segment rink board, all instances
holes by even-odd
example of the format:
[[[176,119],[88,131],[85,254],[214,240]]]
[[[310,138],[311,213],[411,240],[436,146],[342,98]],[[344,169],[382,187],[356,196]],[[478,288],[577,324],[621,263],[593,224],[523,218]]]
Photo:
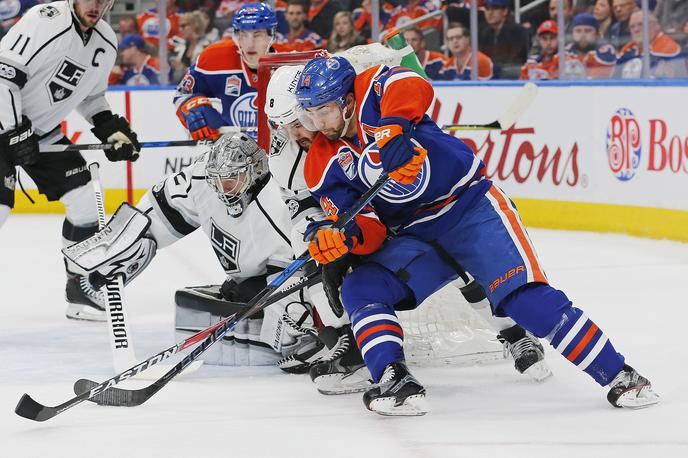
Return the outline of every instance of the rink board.
[[[504,131],[475,131],[457,132],[487,165],[487,175],[514,198],[527,225],[550,228],[621,232],[642,236],[688,241],[688,198],[685,193],[688,176],[688,128],[683,111],[688,104],[688,83],[647,83],[629,84],[553,82],[541,85],[536,101],[514,126]],[[493,121],[519,92],[521,84],[455,84],[437,83],[436,101],[427,113],[440,124],[459,123],[487,123]],[[107,94],[114,112],[128,113],[134,129],[143,141],[179,140],[187,138],[174,112],[171,89],[112,91]],[[131,169],[130,182],[134,201],[164,176],[178,171],[203,152],[202,148],[146,149]],[[127,197],[128,177],[125,164],[107,162],[101,152],[88,152],[87,159],[101,161],[108,210],[112,211]],[[90,126],[75,113],[66,118],[64,128],[66,135],[78,143],[97,142],[89,130]],[[16,212],[63,212],[60,203],[47,203],[42,196],[32,206],[21,192],[17,192]],[[29,178],[23,175],[22,182],[31,196],[37,197]]]

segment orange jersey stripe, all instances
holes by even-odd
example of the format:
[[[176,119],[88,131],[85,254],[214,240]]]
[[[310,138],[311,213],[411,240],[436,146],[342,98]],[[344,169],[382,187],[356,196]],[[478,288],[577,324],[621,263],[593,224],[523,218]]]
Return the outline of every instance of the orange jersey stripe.
[[[537,259],[526,235],[522,228],[517,216],[514,211],[510,208],[503,195],[500,193],[494,185],[488,191],[497,201],[501,210],[506,216],[524,251],[530,263],[533,274],[533,278],[535,282],[547,283],[547,280],[538,263]]]
[[[572,362],[576,359],[588,344],[591,340],[599,328],[593,323],[582,339],[571,352],[566,358]]]
[[[381,324],[379,325],[373,326],[367,329],[363,332],[357,337],[357,344],[360,348],[364,340],[369,336],[374,333],[384,331],[389,331],[394,332],[398,334],[403,338],[403,333],[402,328],[396,325],[388,324]]]
[[[427,111],[434,99],[434,91],[429,82],[416,73],[405,72],[392,74],[385,83],[382,97],[380,101],[381,117],[400,117],[415,122],[419,122]]]

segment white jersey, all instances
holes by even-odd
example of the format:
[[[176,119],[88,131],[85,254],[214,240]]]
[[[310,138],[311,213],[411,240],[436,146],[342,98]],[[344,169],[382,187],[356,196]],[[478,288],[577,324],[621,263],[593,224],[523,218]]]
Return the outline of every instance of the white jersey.
[[[230,216],[225,205],[205,180],[207,153],[198,158],[193,164],[166,178],[146,193],[137,206],[151,218],[150,234],[156,239],[159,248],[167,246],[201,227],[208,237],[222,267],[229,277],[238,280],[263,275],[277,269],[282,269],[294,259],[288,236],[291,226],[289,212],[281,197],[280,188],[271,176],[239,217]]]
[[[295,255],[299,255],[307,249],[307,243],[303,239],[305,230],[311,220],[324,220],[325,216],[320,205],[310,194],[304,175],[304,167],[307,151],[300,147],[298,143],[290,139],[283,129],[271,130],[271,142],[269,154],[269,170],[282,189],[283,198],[289,210],[292,224],[290,235],[291,245]],[[322,321],[327,326],[333,326],[338,328],[349,323],[346,314],[337,317],[332,310],[320,283],[308,288],[310,300],[317,310]]]
[[[111,109],[104,97],[108,82],[108,77],[117,57],[117,39],[111,27],[103,19],[85,34],[80,29],[66,1],[58,1],[51,3],[34,6],[9,30],[0,43],[0,131],[10,130],[20,124],[23,115],[30,119],[37,134],[42,135],[52,131],[72,110],[77,109],[89,122],[94,114]]]

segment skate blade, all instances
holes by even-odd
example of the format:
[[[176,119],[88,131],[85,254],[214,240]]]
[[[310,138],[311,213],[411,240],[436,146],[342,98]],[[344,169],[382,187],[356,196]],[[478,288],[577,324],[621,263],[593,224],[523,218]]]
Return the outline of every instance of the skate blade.
[[[361,379],[353,380],[349,377],[345,378],[340,374],[328,374],[316,378],[314,382],[319,393],[326,395],[342,395],[363,392],[367,390],[372,386],[372,382],[369,380],[363,380]]]
[[[100,311],[94,308],[80,304],[68,303],[68,306],[65,315],[68,319],[83,321],[100,322],[107,322],[107,317],[104,311]]]
[[[553,374],[546,362],[543,360],[536,363],[532,365],[524,371],[524,374],[539,383],[545,382],[548,379],[553,376]]]
[[[375,399],[369,404],[368,409],[378,414],[385,416],[421,416],[426,414],[428,411],[424,393],[416,395],[410,396],[404,400],[403,404],[396,406],[394,397],[381,398]]]
[[[659,395],[652,390],[650,385],[645,385],[638,388],[630,389],[622,394],[617,400],[616,404],[620,407],[635,410],[650,407],[659,403],[660,400]]]

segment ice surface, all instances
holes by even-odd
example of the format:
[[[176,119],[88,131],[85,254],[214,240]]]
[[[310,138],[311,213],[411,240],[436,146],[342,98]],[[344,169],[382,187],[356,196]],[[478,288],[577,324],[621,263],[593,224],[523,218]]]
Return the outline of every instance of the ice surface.
[[[688,457],[688,403],[680,391],[688,378],[685,331],[687,319],[688,245],[614,235],[537,230],[530,231],[549,279],[603,328],[628,361],[650,379],[663,400],[657,407],[638,411],[615,410],[606,402],[604,390],[547,346],[547,358],[556,376],[543,384],[530,382],[506,363],[469,367],[416,368],[415,375],[426,385],[431,412],[423,418],[384,418],[365,411],[359,394],[337,397],[319,396],[306,376],[287,375],[274,368],[206,368],[170,384],[147,403],[137,408],[110,408],[84,403],[43,424],[17,417],[12,410],[24,391],[40,402],[54,406],[72,396],[72,383],[81,376],[104,380],[112,374],[112,363],[104,326],[64,319],[64,273],[58,251],[60,247],[61,216],[12,215],[0,232],[0,457],[202,457],[207,455],[233,457],[455,457]],[[218,282],[224,277],[201,233],[161,251],[150,267],[127,288],[127,305],[138,355],[143,358],[173,343],[173,293],[177,287]]]

